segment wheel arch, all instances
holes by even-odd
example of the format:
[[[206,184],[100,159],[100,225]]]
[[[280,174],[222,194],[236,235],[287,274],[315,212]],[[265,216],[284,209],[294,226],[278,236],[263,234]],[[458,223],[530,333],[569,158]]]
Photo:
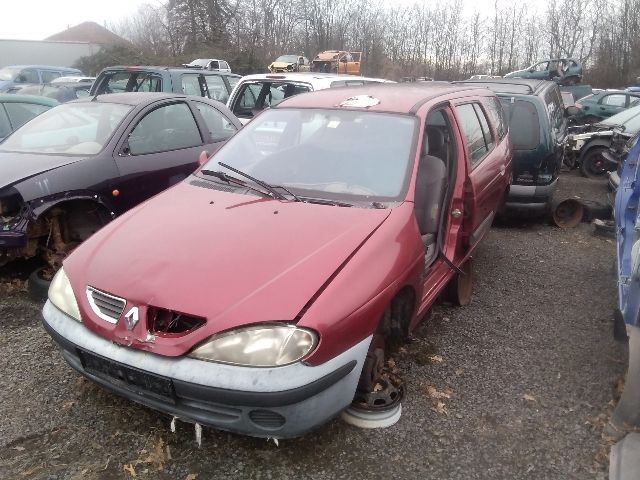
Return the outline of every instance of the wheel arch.
[[[596,147],[601,148],[608,148],[612,139],[610,137],[606,139],[604,138],[599,138],[591,140],[583,146],[580,152],[578,159],[580,161],[592,150]]]

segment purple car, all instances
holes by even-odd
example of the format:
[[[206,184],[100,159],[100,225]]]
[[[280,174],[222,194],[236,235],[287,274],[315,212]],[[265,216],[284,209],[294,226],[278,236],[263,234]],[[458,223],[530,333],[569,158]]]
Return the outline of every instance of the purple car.
[[[81,242],[112,219],[143,201],[186,178],[198,167],[199,155],[206,150],[210,155],[241,128],[239,121],[222,103],[204,98],[164,93],[139,93],[135,92],[91,97],[67,103],[49,110],[17,130],[0,144],[0,267],[13,259],[40,256],[49,265],[38,275],[44,280],[57,270],[63,258]],[[172,219],[159,219],[169,227]]]

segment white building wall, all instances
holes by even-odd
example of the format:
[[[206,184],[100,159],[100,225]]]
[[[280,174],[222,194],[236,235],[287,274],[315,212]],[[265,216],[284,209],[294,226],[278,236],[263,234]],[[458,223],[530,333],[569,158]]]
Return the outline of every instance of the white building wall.
[[[5,66],[14,65],[46,65],[70,67],[81,57],[95,54],[100,50],[101,45],[83,42],[67,42],[20,40],[0,39],[0,68]]]

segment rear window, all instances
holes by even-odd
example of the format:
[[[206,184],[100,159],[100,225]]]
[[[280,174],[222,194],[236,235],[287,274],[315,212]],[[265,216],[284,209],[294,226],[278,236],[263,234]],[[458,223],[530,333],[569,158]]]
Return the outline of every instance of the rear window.
[[[540,142],[540,124],[537,110],[532,102],[525,100],[517,100],[513,98],[501,98],[500,100],[508,120],[511,137],[514,149],[519,150],[531,150],[537,148]]]
[[[499,100],[495,97],[487,99],[484,103],[488,114],[491,118],[496,127],[499,139],[501,140],[507,135],[508,131],[508,126],[507,119],[504,112]]]
[[[129,92],[162,92],[162,80],[160,76],[147,72],[118,72],[109,74],[100,83],[97,93],[100,94]]]

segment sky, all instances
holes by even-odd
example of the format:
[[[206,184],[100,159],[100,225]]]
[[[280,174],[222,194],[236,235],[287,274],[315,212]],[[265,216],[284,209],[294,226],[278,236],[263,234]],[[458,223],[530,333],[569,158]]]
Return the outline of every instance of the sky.
[[[49,36],[86,21],[93,21],[101,25],[118,23],[122,19],[135,14],[140,6],[146,3],[157,4],[161,0],[108,0],[104,1],[88,0],[26,0],[26,7],[20,1],[3,0],[0,17],[0,39],[14,39],[41,40]],[[478,9],[481,13],[493,9],[494,0],[462,0],[467,10]],[[413,3],[414,0],[388,0],[384,3]],[[499,0],[504,4],[510,0]],[[440,0],[444,5],[447,0]]]

